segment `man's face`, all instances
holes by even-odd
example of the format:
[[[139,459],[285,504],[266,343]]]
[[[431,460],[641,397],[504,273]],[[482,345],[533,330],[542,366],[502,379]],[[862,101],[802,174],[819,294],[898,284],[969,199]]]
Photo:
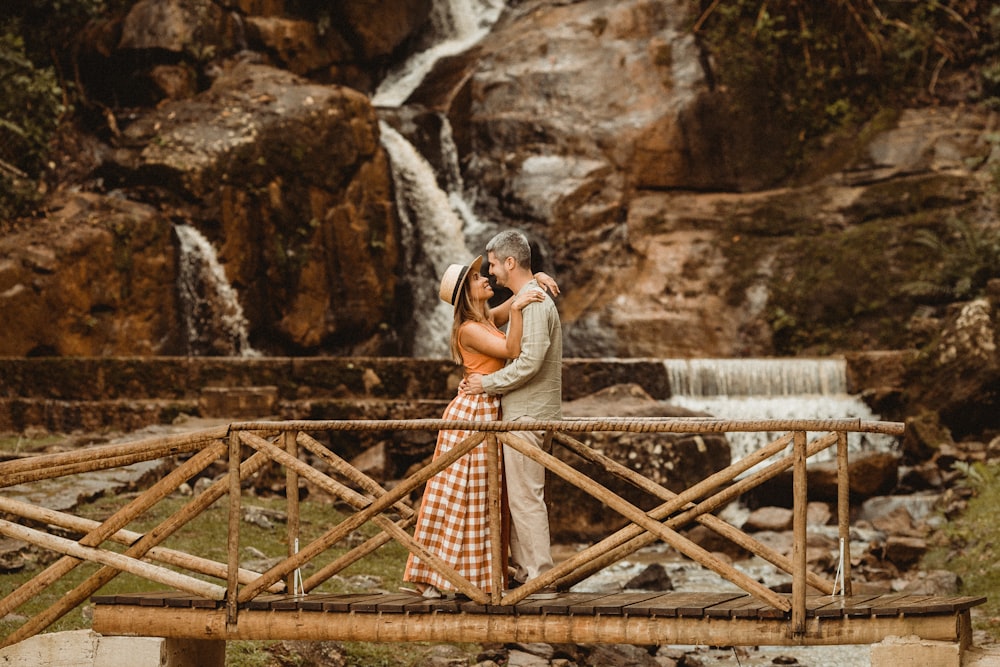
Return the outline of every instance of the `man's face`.
[[[490,274],[494,276],[496,284],[502,287],[506,286],[509,274],[503,262],[497,258],[493,251],[488,253],[488,269]]]

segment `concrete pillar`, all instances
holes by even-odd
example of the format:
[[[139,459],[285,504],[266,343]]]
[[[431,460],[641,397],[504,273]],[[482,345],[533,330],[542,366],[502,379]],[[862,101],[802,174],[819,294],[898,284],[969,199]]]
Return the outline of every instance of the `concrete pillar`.
[[[92,662],[86,666],[101,667],[159,667],[161,660],[163,639],[150,637],[134,637],[104,636],[95,634],[97,641],[96,650]]]
[[[952,642],[925,640],[915,636],[891,637],[871,646],[871,667],[961,667],[963,648],[959,642]]]

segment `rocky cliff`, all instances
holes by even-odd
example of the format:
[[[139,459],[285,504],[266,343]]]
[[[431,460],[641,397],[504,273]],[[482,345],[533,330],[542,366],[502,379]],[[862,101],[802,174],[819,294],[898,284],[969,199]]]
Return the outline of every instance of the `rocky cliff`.
[[[998,151],[996,112],[952,97],[930,107],[891,110],[858,125],[855,134],[827,137],[797,174],[787,176],[788,129],[754,113],[718,81],[711,56],[691,29],[697,2],[644,0],[526,1],[509,3],[498,16],[474,15],[471,22],[487,34],[472,45],[442,55],[403,99],[375,106],[379,82],[415,55],[452,36],[461,17],[448,2],[347,0],[327,9],[289,0],[141,0],[87,28],[75,45],[80,83],[101,115],[62,135],[44,208],[35,219],[5,222],[0,243],[0,303],[10,325],[0,340],[3,355],[226,354],[241,352],[213,339],[193,351],[177,284],[182,251],[174,226],[193,226],[211,243],[246,316],[250,347],[266,354],[410,354],[415,326],[427,309],[416,286],[436,283],[436,266],[419,263],[441,240],[400,219],[402,185],[383,146],[380,119],[406,136],[435,169],[437,181],[468,208],[461,245],[471,257],[497,227],[522,228],[536,244],[539,264],[560,279],[567,356],[742,356],[923,348],[933,342],[973,294],[962,287],[998,269],[995,229]],[[996,309],[987,298],[984,316],[995,331]]]

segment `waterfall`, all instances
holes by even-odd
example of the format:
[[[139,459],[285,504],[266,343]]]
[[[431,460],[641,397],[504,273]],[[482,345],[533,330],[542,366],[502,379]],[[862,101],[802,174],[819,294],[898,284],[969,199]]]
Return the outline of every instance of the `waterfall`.
[[[692,397],[707,397],[829,395],[846,394],[846,365],[842,359],[673,359],[664,361],[672,392],[676,395]]]
[[[398,211],[403,225],[402,236],[407,274],[411,277],[414,301],[415,339],[412,353],[416,356],[446,357],[454,310],[438,298],[438,280],[449,264],[468,261],[477,253],[469,250],[466,240],[470,235],[483,233],[486,228],[463,197],[463,186],[458,155],[447,117],[441,114],[441,144],[446,192],[440,188],[432,166],[402,135],[384,121],[380,122],[381,143],[390,158]],[[459,53],[469,48],[486,35],[499,16],[505,4],[494,0],[435,0],[430,19],[431,29],[427,37],[435,45],[415,55],[389,73],[379,86],[371,101],[377,107],[400,107],[420,83],[438,59]]]
[[[416,327],[413,352],[415,356],[447,357],[449,333],[452,325],[453,309],[438,297],[438,280],[449,264],[468,261],[473,258],[464,241],[463,222],[453,209],[448,195],[438,187],[434,172],[430,165],[408,141],[383,121],[380,126],[382,144],[390,156],[395,187],[397,208],[403,225],[403,246],[407,254],[405,261],[409,275],[413,277]]]
[[[841,358],[807,359],[673,359],[664,361],[672,392],[670,404],[725,419],[879,419],[859,397],[847,393],[846,361]],[[765,445],[780,434],[772,433],[729,433],[729,437],[734,461]],[[847,439],[850,452],[889,451],[895,446],[895,439],[885,435],[851,433]],[[818,456],[815,460],[827,460],[834,455],[831,449]]]
[[[487,34],[504,8],[504,2],[487,0],[435,0],[430,18],[431,31],[428,36],[434,46],[413,56],[396,68],[389,72],[376,91],[372,101],[375,106],[397,107],[403,104],[439,59],[461,53],[474,45]]]
[[[188,346],[187,354],[191,356],[260,356],[249,344],[248,325],[235,290],[230,284],[211,244],[197,229],[188,225],[174,225],[179,244],[179,262],[177,283]]]

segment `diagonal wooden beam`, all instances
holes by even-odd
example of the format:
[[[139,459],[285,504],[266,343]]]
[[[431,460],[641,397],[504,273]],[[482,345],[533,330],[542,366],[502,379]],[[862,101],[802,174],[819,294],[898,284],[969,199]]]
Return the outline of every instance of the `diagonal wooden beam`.
[[[729,565],[713,554],[683,537],[605,487],[593,481],[567,464],[510,432],[499,436],[502,442],[510,446],[601,501],[643,529],[655,535],[680,552],[735,584],[752,595],[778,609],[788,611],[790,607],[789,601],[745,574]],[[513,604],[546,585],[543,580],[548,576],[543,575],[517,588],[503,599],[503,604]]]
[[[171,493],[182,483],[220,457],[226,446],[222,441],[216,441],[189,459],[124,507],[78,542],[84,546],[96,546],[118,531],[128,522]],[[117,569],[105,566],[45,610],[33,617],[17,630],[6,637],[0,647],[11,645],[40,632],[85,600],[119,573]],[[19,599],[26,595],[30,597],[47,587],[76,567],[82,561],[69,556],[65,556],[0,602],[0,609],[10,604],[18,603]],[[154,529],[126,551],[126,555],[139,559],[151,548],[167,537],[173,531],[165,532]],[[191,504],[208,502],[211,496],[207,490]],[[183,525],[188,519],[176,523],[176,527]],[[172,516],[166,523],[177,517],[180,512]]]
[[[224,587],[206,582],[180,573],[111,551],[103,550],[99,548],[84,546],[70,539],[51,535],[41,531],[0,519],[0,533],[13,539],[19,540],[84,561],[99,563],[196,595],[215,600],[221,600],[226,592]]]
[[[756,473],[709,496],[692,508],[672,517],[670,525],[684,525],[701,516],[711,512],[765,481],[774,477],[792,466],[794,460],[790,455],[770,464]],[[650,517],[663,519],[684,506],[681,502],[700,497],[706,492],[719,486],[715,479],[720,476],[728,477],[736,466],[750,468],[754,465],[746,465],[756,460],[761,463],[792,441],[792,434],[788,434],[745,458],[741,462],[705,479],[680,494],[674,499],[650,511]],[[657,540],[656,536],[645,532],[637,526],[630,524],[600,544],[613,540],[619,545],[617,550],[599,558],[593,558],[571,577],[565,577],[559,585],[572,585],[611,563]],[[809,447],[809,457],[830,446],[836,436],[828,435],[814,441]],[[578,555],[583,559],[589,549]]]
[[[299,432],[297,438],[297,442],[326,463],[333,471],[346,477],[366,491],[373,498],[379,497],[385,494],[386,490],[376,481],[353,466],[341,457],[307,433]],[[393,507],[404,517],[414,516],[415,512],[411,507],[401,502],[397,502]]]
[[[589,448],[583,443],[565,434],[556,434],[557,441],[581,457],[603,467],[608,472],[665,501],[675,500],[678,494],[654,482],[601,453]],[[792,573],[792,560],[765,545],[713,514],[705,513],[694,517],[694,520],[736,544],[787,572]],[[824,594],[833,594],[834,584],[812,572],[807,572],[807,579],[809,584]],[[664,523],[672,529],[679,530],[686,526],[688,522],[671,519]],[[690,502],[684,509],[691,509],[696,506]]]
[[[595,572],[639,549],[656,541],[657,537],[632,524],[621,529],[607,538],[569,558],[547,574],[560,577],[558,585],[568,587],[588,577]],[[791,435],[778,439],[692,486],[650,512],[650,516],[662,520],[693,501],[711,493],[718,488],[732,481],[738,475],[765,461],[785,448],[791,441]]]
[[[333,471],[346,477],[367,491],[371,498],[381,497],[387,492],[378,482],[351,465],[345,460],[307,433],[300,431],[297,436],[297,442],[330,466]],[[337,573],[378,549],[393,538],[383,531],[327,564],[304,581],[303,588],[307,593]],[[393,507],[405,519],[398,524],[406,530],[415,523],[416,515],[412,508],[401,502],[397,502]]]
[[[252,599],[259,588],[267,585],[269,579],[276,575],[280,578],[342,539],[369,520],[373,522],[424,560],[471,599],[485,604],[488,600],[485,594],[450,566],[418,543],[404,530],[381,514],[411,490],[463,456],[485,439],[483,434],[475,433],[456,447],[434,461],[408,480],[374,502],[305,463],[291,457],[283,450],[249,432],[241,432],[240,437],[245,443],[264,452],[283,465],[296,467],[301,475],[321,487],[340,496],[360,510],[292,557],[288,558],[261,575],[260,584],[251,584],[242,590],[239,597],[240,603]],[[415,481],[425,475],[425,479]]]
[[[81,533],[86,533],[100,526],[99,522],[9,498],[0,497],[0,511],[60,528]],[[227,566],[222,563],[165,547],[155,547],[146,552],[149,559],[220,579],[227,579]],[[142,538],[144,534],[123,529],[110,536],[109,540],[128,546],[134,544]],[[240,583],[246,583],[258,577],[260,573],[242,568],[239,573]],[[271,592],[276,593],[284,590],[279,586],[273,586]]]

